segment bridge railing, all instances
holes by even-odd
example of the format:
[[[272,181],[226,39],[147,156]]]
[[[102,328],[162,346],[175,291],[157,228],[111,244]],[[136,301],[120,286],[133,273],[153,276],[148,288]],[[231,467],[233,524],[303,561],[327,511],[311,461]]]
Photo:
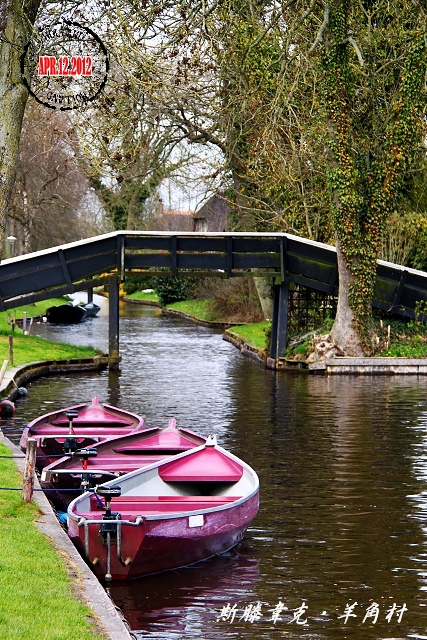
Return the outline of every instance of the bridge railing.
[[[276,282],[295,283],[332,295],[338,295],[338,274],[335,247],[287,234],[259,233],[207,233],[119,231],[2,261],[0,265],[0,311],[32,302],[94,287],[105,283],[109,275],[115,273],[122,281],[130,274],[141,273],[168,276],[196,275],[202,277],[249,277],[260,275],[274,277]],[[427,301],[427,273],[380,261],[378,261],[374,306],[412,317],[420,300]]]

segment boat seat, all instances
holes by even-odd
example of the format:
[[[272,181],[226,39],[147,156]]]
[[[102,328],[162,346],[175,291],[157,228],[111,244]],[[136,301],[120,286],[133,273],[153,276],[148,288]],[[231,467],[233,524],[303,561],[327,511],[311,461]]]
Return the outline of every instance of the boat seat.
[[[111,503],[111,507],[112,511],[119,511],[123,519],[130,519],[138,515],[158,515],[170,513],[175,513],[195,511],[221,506],[236,501],[240,497],[224,496],[120,496],[113,499]],[[97,510],[98,503],[95,496],[91,496],[91,507]],[[90,517],[90,513],[81,513],[82,517]]]

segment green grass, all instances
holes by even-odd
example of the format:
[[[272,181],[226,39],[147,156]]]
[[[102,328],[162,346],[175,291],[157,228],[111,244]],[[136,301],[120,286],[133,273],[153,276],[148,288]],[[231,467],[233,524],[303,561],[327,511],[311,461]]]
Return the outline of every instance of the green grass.
[[[75,358],[93,357],[100,354],[99,350],[90,347],[76,346],[68,344],[50,341],[45,339],[34,336],[24,336],[22,332],[17,333],[16,329],[13,338],[13,366],[20,366],[31,362],[43,360],[51,360]],[[8,336],[0,335],[0,359],[2,361],[9,358],[9,340]]]
[[[194,300],[189,300],[177,302],[167,305],[168,309],[179,311],[201,320],[209,322],[216,322],[216,317],[212,313],[210,309],[211,305],[211,299],[196,299]]]
[[[153,292],[137,291],[124,297],[135,300],[140,300],[150,302],[159,302],[159,298],[155,292]]]
[[[401,344],[394,344],[387,348],[382,351],[380,355],[387,357],[396,357],[419,358],[423,358],[427,357],[427,343],[415,344],[407,344],[403,343]]]
[[[270,327],[271,323],[268,321],[263,321],[261,322],[253,323],[230,327],[229,331],[241,337],[259,349],[264,349],[266,345],[266,335],[265,331]]]
[[[16,326],[12,334],[11,327],[8,323],[8,315],[14,319],[16,313],[16,318],[21,319],[25,310],[28,318],[43,315],[48,307],[64,303],[64,298],[52,299],[0,313],[0,367],[4,360],[9,359],[9,334],[13,336],[13,366],[21,366],[32,361],[92,357],[99,355],[99,351],[93,348],[60,343],[29,335],[24,335],[21,329]]]
[[[38,516],[39,512],[36,505],[24,503],[20,491],[0,491],[0,640],[7,640],[90,640],[103,638],[90,623],[91,610],[73,595],[73,585],[66,569],[65,559],[60,557],[50,541],[37,528],[34,522]],[[0,487],[22,487],[22,481],[12,459],[0,458]],[[0,442],[0,455],[5,456],[11,455],[9,450]]]

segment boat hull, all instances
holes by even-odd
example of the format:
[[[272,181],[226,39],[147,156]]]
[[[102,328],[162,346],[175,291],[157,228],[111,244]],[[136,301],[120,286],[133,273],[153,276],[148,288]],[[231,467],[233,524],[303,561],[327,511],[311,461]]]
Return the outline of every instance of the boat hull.
[[[95,303],[90,303],[83,305],[83,307],[86,311],[87,315],[88,318],[92,318],[95,317],[100,310],[101,307]]]
[[[70,304],[66,304],[46,308],[46,316],[47,322],[54,324],[64,324],[68,325],[73,324],[78,324],[84,321],[88,315],[87,310],[83,307],[79,305],[74,306]]]
[[[190,511],[169,517],[144,516],[140,525],[133,527],[122,527],[122,558],[129,563],[124,567],[115,554],[116,548],[113,544],[109,570],[107,566],[106,549],[99,532],[99,527],[88,525],[88,546],[85,542],[84,528],[74,520],[69,520],[68,534],[80,551],[85,555],[85,547],[89,549],[89,562],[96,575],[102,580],[108,572],[113,580],[127,580],[155,573],[187,566],[220,554],[237,545],[242,539],[247,528],[259,510],[259,494],[257,490],[254,495],[238,503],[209,509]],[[195,526],[194,521],[201,523],[203,518],[203,524]]]
[[[90,405],[85,403],[62,409],[42,416],[31,422],[24,429],[20,441],[20,447],[22,451],[26,451],[28,438],[36,439],[36,464],[39,469],[51,464],[64,455],[64,445],[66,438],[70,436],[69,421],[65,414],[71,411],[77,411],[77,416],[72,423],[72,432],[71,436],[76,438],[77,448],[89,447],[95,443],[119,436],[141,431],[144,429],[144,421],[141,417],[121,409],[105,404],[100,404],[95,397]]]

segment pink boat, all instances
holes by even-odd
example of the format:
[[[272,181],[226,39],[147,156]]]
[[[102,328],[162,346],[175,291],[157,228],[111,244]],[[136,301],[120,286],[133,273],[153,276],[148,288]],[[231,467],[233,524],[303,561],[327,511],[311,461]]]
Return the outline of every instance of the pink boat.
[[[68,534],[82,552],[98,577],[108,581],[129,579],[189,565],[224,552],[239,543],[259,508],[259,482],[256,473],[245,463],[216,444],[216,438],[209,437],[204,445],[130,473],[97,487],[94,492],[87,492],[75,499],[68,507]]]
[[[144,420],[135,414],[106,404],[100,404],[97,398],[93,398],[91,405],[84,403],[46,414],[32,421],[24,430],[20,440],[20,447],[25,453],[28,438],[33,438],[37,441],[36,450],[36,463],[38,467],[42,468],[54,462],[63,455],[108,439],[117,436],[140,431],[144,429]]]
[[[177,426],[175,419],[171,419],[165,428],[155,427],[146,429],[142,432],[138,432],[115,438],[96,444],[92,447],[79,449],[68,456],[62,458],[44,468],[41,477],[40,482],[43,489],[48,490],[49,499],[60,509],[65,509],[74,498],[85,490],[137,469],[165,459],[191,449],[198,447],[206,442],[206,438],[191,431]]]

